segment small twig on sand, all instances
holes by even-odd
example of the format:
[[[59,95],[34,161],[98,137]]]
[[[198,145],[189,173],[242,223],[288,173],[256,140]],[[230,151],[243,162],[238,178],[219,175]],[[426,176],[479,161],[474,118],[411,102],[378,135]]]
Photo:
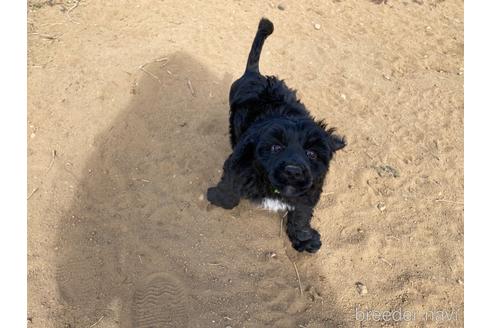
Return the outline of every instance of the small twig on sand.
[[[192,95],[193,96],[195,96],[195,91],[190,80],[188,79],[187,78],[187,82],[188,88],[189,88]]]
[[[152,63],[157,63],[164,62],[160,67],[162,68],[168,64],[169,62],[169,58],[165,57],[161,57],[161,58],[154,59],[139,66],[139,69],[142,70],[156,79],[160,81],[155,75],[145,70],[144,69],[145,66]]]
[[[33,190],[28,196],[27,199],[28,200],[33,196],[35,192],[37,192],[39,188],[37,187],[34,189]]]
[[[77,0],[74,5],[67,10],[67,14],[70,14],[70,12],[77,8],[79,6],[80,2],[80,0]]]
[[[145,69],[144,66],[148,64],[146,63],[147,64],[140,65],[139,68],[141,70],[156,80],[162,85],[162,81],[157,76],[150,72]]]
[[[298,282],[300,293],[302,297],[303,294],[302,286],[299,274],[296,263],[293,261],[291,261],[293,264],[296,274]]]
[[[132,178],[133,181],[139,181],[148,183],[151,182],[150,180],[142,178]]]
[[[101,322],[104,317],[104,315],[102,316],[93,324],[88,327],[88,328],[92,328],[94,327]]]
[[[438,202],[443,202],[456,204],[460,205],[464,205],[464,203],[463,202],[459,202],[450,200],[440,199],[436,199],[433,201]]]
[[[384,258],[380,256],[379,255],[379,259],[383,262],[390,266],[391,267],[393,267],[393,264],[389,262],[389,261]]]
[[[78,22],[74,21],[70,15],[71,12],[79,6],[81,0],[77,0],[74,5],[67,10],[66,14],[69,20],[74,23],[77,24],[81,24]]]
[[[36,35],[42,38],[49,40],[59,40],[59,37],[64,34],[62,34],[54,36],[46,34],[44,34],[36,32],[32,32],[31,35]]]
[[[42,24],[38,25],[38,27],[53,26],[59,25],[63,25],[64,23],[59,22],[57,23],[50,23]]]
[[[161,57],[163,58],[156,59],[155,62],[164,62],[159,66],[162,68],[163,68],[169,63],[169,59],[166,57]]]
[[[54,163],[56,155],[56,150],[53,150],[52,153],[52,159],[50,163],[46,173],[48,173],[52,167]]]
[[[207,265],[215,266],[225,268],[225,265],[224,265],[220,263],[207,263]]]
[[[372,160],[374,160],[374,157],[370,155],[367,151],[363,151],[365,155],[366,155]]]
[[[280,222],[280,226],[279,237],[283,236],[282,235],[284,223],[284,218],[288,215],[288,211],[286,211],[282,216]]]

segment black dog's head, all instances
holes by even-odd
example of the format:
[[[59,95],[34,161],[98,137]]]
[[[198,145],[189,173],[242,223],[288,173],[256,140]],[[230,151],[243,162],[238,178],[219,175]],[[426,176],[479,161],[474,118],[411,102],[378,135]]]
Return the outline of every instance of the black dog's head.
[[[269,181],[275,192],[286,197],[296,197],[302,195],[315,184],[322,183],[328,169],[330,161],[335,151],[345,147],[345,140],[334,134],[332,129],[327,130],[323,122],[315,122],[309,118],[274,118],[261,127],[261,131],[257,136],[254,155],[255,159],[265,171]]]

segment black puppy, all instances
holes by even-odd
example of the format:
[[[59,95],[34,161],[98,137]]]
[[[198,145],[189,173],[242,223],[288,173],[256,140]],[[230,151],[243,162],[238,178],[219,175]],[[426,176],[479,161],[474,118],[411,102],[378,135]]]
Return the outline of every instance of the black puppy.
[[[230,136],[233,152],[224,163],[223,176],[217,186],[208,189],[207,198],[212,204],[228,209],[234,208],[242,197],[249,199],[268,209],[288,211],[287,232],[294,248],[298,251],[316,252],[321,247],[320,234],[310,226],[313,210],[320,197],[324,179],[334,152],[345,146],[345,139],[333,134],[334,129],[326,129],[326,125],[321,121],[315,121],[301,102],[297,99],[295,91],[287,87],[284,82],[272,76],[262,76],[259,71],[259,58],[265,39],[274,31],[273,23],[263,17],[260,22],[248,59],[246,70],[242,77],[233,83],[230,92]]]

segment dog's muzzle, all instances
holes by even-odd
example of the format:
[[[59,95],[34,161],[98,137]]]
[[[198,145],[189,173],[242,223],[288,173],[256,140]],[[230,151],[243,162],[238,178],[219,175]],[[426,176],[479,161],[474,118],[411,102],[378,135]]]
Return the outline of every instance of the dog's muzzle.
[[[293,165],[286,165],[283,171],[283,175],[284,175],[286,179],[294,181],[301,180],[305,179],[304,178],[304,174],[305,168],[304,170],[301,166]]]
[[[307,190],[312,184],[312,179],[311,174],[308,168],[301,164],[289,164],[280,169],[277,170],[276,178],[272,182],[275,186],[284,196],[291,197],[297,196],[301,194]]]

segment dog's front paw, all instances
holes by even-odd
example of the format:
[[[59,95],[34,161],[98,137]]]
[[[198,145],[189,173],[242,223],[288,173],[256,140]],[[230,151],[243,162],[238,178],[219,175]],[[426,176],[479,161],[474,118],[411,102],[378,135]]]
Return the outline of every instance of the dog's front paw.
[[[318,251],[322,244],[320,238],[320,234],[315,230],[311,228],[304,228],[306,229],[296,231],[289,236],[292,243],[293,248],[300,252],[306,251],[310,253],[314,253]]]
[[[215,187],[212,187],[207,190],[207,197],[208,201],[214,205],[221,207],[225,209],[231,209],[238,205],[239,201],[239,197],[234,197],[234,195],[223,193],[219,188]]]

